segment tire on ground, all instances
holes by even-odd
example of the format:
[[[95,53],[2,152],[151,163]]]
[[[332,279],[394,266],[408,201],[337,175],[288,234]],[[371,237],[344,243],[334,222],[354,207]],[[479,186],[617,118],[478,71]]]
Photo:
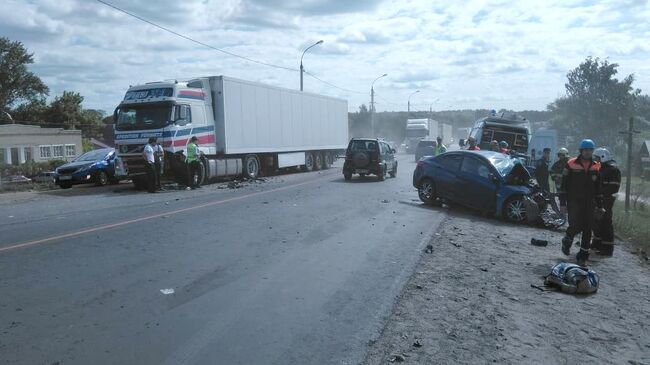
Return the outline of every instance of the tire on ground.
[[[305,155],[305,165],[302,166],[303,171],[313,171],[314,169],[314,157],[313,153],[309,152],[306,152]]]
[[[109,183],[109,179],[108,175],[105,170],[100,170],[96,172],[94,179],[95,185],[99,186],[103,186]]]
[[[526,221],[527,217],[526,212],[526,208],[523,196],[515,196],[511,197],[504,203],[502,215],[507,221],[515,223],[521,223]]]
[[[258,158],[255,154],[251,154],[244,157],[243,162],[243,168],[242,175],[246,178],[250,179],[254,179],[258,177],[260,170],[260,163]]]
[[[324,152],[322,156],[322,162],[323,160],[322,167],[324,169],[328,169],[331,167],[332,163],[331,158],[332,160],[331,153],[327,152]]]
[[[323,167],[323,157],[321,153],[319,152],[315,152],[313,153],[314,159],[314,170],[321,170]]]
[[[418,195],[421,201],[427,204],[434,204],[437,200],[435,189],[435,185],[433,181],[429,178],[425,178],[419,183],[418,188]]]
[[[389,173],[391,178],[395,178],[397,173],[397,162],[395,162],[393,167]]]

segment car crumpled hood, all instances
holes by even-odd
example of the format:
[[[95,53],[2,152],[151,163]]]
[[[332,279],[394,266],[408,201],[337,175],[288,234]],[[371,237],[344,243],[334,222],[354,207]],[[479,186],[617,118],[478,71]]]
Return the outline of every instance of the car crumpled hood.
[[[525,182],[526,182],[530,181],[532,177],[531,178],[530,172],[526,169],[524,165],[520,163],[517,163],[506,177],[506,181],[510,184],[511,181],[515,180],[519,180]],[[517,184],[515,185],[519,185],[521,184]]]

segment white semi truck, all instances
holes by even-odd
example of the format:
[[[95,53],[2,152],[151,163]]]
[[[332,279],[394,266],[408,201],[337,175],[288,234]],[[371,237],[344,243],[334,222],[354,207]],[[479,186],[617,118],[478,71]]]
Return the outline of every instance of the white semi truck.
[[[190,138],[196,135],[202,156],[198,183],[202,184],[215,177],[243,175],[248,178],[255,178],[260,174],[286,168],[297,167],[307,171],[329,168],[338,154],[346,148],[348,140],[347,101],[330,97],[287,89],[221,76],[211,76],[182,81],[155,82],[130,87],[114,113],[116,148],[126,173],[138,188],[144,186],[146,181],[142,151],[149,137],[157,137],[165,152],[164,175],[183,183],[187,177],[184,161],[184,153]]]
[[[438,132],[438,122],[432,119],[425,118],[427,119],[408,119],[406,127],[406,153],[415,153],[415,151],[419,141],[424,140],[434,140]]]

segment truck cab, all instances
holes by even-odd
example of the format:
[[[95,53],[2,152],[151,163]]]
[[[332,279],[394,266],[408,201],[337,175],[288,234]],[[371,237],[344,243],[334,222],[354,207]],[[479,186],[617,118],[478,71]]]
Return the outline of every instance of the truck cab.
[[[506,116],[498,116],[494,113],[492,115],[477,120],[470,132],[470,136],[475,138],[479,147],[483,150],[490,150],[490,143],[493,139],[499,142],[505,141],[509,144],[509,149],[521,154],[527,155],[530,136],[530,126],[527,120],[518,118],[516,115]]]
[[[204,92],[201,80],[191,82],[155,82],[129,88],[120,104],[114,112],[115,128],[115,146],[126,174],[131,178],[136,186],[144,185],[145,172],[142,151],[149,137],[157,137],[165,152],[164,169],[165,174],[174,169],[178,170],[182,156],[190,137],[194,135],[198,136],[199,149],[203,154],[216,154],[214,144],[215,138],[210,96]]]

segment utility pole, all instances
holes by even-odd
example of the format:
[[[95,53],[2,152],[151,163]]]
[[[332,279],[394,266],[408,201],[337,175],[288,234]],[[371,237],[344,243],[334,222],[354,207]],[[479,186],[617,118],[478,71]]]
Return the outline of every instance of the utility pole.
[[[641,132],[634,130],[634,117],[629,117],[629,123],[628,130],[619,132],[620,134],[627,135],[628,139],[628,151],[626,171],[626,180],[625,203],[625,212],[628,213],[630,212],[630,202],[631,188],[632,170],[633,148],[633,135]]]
[[[304,72],[303,59],[306,52],[310,49],[315,46],[323,43],[323,40],[319,40],[319,41],[306,48],[303,52],[301,56],[300,65],[300,91],[303,91],[303,76]]]
[[[370,110],[371,130],[371,136],[374,137],[375,137],[375,132],[374,113],[374,108],[375,110],[374,103],[374,87],[371,86],[371,95]]]
[[[370,111],[371,131],[371,136],[374,137],[376,136],[375,131],[374,115],[375,111],[374,92],[374,83],[381,78],[385,77],[388,75],[385,73],[374,80],[371,85],[371,95],[370,108],[369,113]]]

